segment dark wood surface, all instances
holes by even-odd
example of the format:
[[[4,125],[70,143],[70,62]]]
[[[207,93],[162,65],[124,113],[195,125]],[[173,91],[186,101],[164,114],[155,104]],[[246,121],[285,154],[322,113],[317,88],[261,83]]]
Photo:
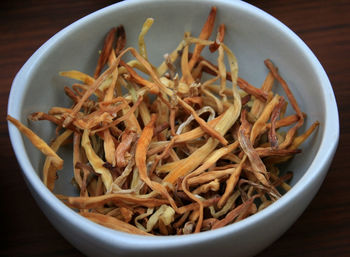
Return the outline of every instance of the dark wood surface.
[[[325,0],[257,0],[248,1],[276,17],[288,26],[302,38],[320,60],[330,78],[336,96],[340,114],[341,135],[338,150],[325,181],[316,197],[297,222],[279,239],[259,255],[261,257],[270,256],[350,256],[350,169],[349,165],[350,139],[350,28],[350,0],[329,1]],[[1,1],[0,14],[0,103],[1,107],[0,132],[0,159],[2,168],[0,174],[0,226],[2,238],[0,256],[83,256],[70,245],[52,226],[37,206],[25,184],[10,144],[5,118],[10,87],[16,73],[37,48],[57,32],[76,20],[92,12],[115,2],[107,0],[43,1],[12,1]]]

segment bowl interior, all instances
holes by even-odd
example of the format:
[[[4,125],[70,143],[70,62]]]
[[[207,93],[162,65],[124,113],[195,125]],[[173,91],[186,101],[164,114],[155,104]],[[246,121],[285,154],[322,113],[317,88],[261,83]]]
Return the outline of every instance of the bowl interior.
[[[26,79],[22,88],[24,96],[23,101],[16,107],[20,112],[21,121],[28,124],[26,117],[31,113],[37,111],[47,112],[51,106],[67,106],[71,104],[69,100],[64,94],[63,87],[71,85],[74,81],[58,76],[59,71],[75,69],[89,74],[93,73],[104,37],[111,27],[123,24],[125,28],[127,37],[127,45],[137,47],[137,37],[146,18],[151,17],[155,20],[153,26],[145,37],[149,59],[157,67],[163,60],[163,55],[172,51],[183,37],[185,31],[190,31],[194,36],[198,35],[208,15],[212,2],[206,1],[199,2],[195,1],[154,1],[141,5],[134,0],[127,4],[123,3],[95,13],[75,23],[62,31],[49,41],[41,52],[40,57],[33,62],[26,75]],[[295,172],[291,183],[296,184],[305,173],[313,160],[320,146],[324,130],[326,101],[324,93],[320,87],[322,83],[314,68],[313,59],[304,51],[302,42],[285,27],[272,18],[267,20],[264,13],[244,3],[234,2],[217,1],[216,5],[218,9],[216,24],[224,23],[226,27],[225,43],[232,49],[238,59],[239,67],[239,76],[257,87],[261,86],[268,71],[263,62],[267,58],[271,59],[278,68],[283,78],[287,81],[301,108],[308,116],[301,132],[317,120],[322,124],[318,130],[302,147],[303,152],[288,163],[286,170]],[[64,169],[58,173],[59,177],[55,192],[62,194],[76,194],[72,185],[72,164],[71,149],[67,147],[60,152],[65,161]],[[29,141],[24,139],[26,152],[35,171],[40,176],[44,159],[41,153],[33,147]],[[54,128],[48,121],[30,122],[29,126],[48,142],[54,137]],[[280,86],[276,84],[274,90],[283,95],[283,91]],[[214,54],[210,57],[213,61],[218,55]],[[204,51],[203,56],[209,57],[209,53]],[[292,112],[290,106],[288,112]]]

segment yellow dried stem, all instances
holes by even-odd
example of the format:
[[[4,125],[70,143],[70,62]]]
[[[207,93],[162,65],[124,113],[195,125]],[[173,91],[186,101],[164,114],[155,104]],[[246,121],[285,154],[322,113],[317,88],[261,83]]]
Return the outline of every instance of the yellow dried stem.
[[[85,212],[79,214],[81,215],[96,223],[116,230],[128,233],[136,234],[141,235],[152,235],[139,229],[127,223],[117,219],[109,216],[96,213],[92,213]]]
[[[145,36],[151,27],[154,21],[154,19],[152,18],[147,18],[142,27],[142,29],[139,35],[138,40],[139,51],[142,57],[143,56],[147,61],[148,57],[147,54],[146,45],[144,39]]]
[[[17,129],[27,137],[35,147],[48,157],[49,157],[52,164],[57,170],[59,170],[63,168],[63,161],[50,146],[30,129],[23,124],[18,120],[9,115],[7,115],[7,120],[17,127]]]
[[[95,152],[92,147],[89,137],[89,130],[84,130],[84,132],[82,138],[81,144],[85,151],[86,156],[93,168],[96,173],[100,174],[103,182],[107,191],[111,189],[110,188],[112,183],[112,178],[111,174],[109,170],[103,166],[105,162],[101,159],[99,157]]]

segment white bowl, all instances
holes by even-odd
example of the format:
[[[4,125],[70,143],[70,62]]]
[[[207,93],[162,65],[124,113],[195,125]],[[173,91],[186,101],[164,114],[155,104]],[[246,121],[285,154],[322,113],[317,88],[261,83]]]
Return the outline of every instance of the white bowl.
[[[155,21],[146,38],[151,63],[160,64],[164,53],[171,51],[183,37],[183,33],[188,30],[197,36],[209,12],[210,6],[214,5],[218,8],[217,24],[225,23],[227,27],[225,42],[236,53],[239,64],[239,75],[255,85],[260,86],[267,72],[262,60],[270,58],[279,68],[281,74],[289,84],[303,111],[308,114],[305,127],[317,119],[321,124],[318,130],[303,147],[303,153],[292,160],[287,168],[294,171],[293,188],[275,203],[262,211],[244,220],[217,230],[184,236],[158,237],[147,237],[128,234],[112,230],[93,223],[82,217],[64,205],[44,186],[39,176],[43,158],[39,152],[9,123],[9,130],[12,144],[25,179],[34,197],[45,214],[60,233],[77,248],[85,254],[92,256],[211,256],[251,256],[262,250],[284,233],[301,214],[319,189],[331,162],[338,142],[339,132],[339,122],[336,101],[328,78],[320,63],[303,41],[284,25],[266,13],[244,2],[219,0],[187,0],[173,1],[151,0],[143,1],[139,0],[122,2],[105,8],[83,18],[59,32],[38,49],[20,70],[13,82],[8,105],[8,113],[26,124],[28,114],[35,111],[46,111],[53,105],[63,106],[69,104],[63,93],[63,86],[71,83],[58,76],[59,71],[75,69],[92,74],[104,36],[110,27],[123,24],[126,30],[128,45],[137,46],[137,36],[146,17],[153,17]],[[72,193],[69,184],[71,178],[70,155],[64,151],[65,169],[61,171],[57,191],[64,193]],[[48,122],[30,123],[31,128],[47,141],[53,136],[53,127]]]

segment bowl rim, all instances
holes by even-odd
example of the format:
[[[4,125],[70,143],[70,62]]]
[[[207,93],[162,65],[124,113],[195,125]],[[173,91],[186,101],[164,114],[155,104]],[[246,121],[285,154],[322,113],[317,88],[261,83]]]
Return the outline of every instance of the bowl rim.
[[[312,65],[313,70],[317,72],[323,97],[326,102],[325,107],[325,124],[320,146],[312,162],[305,173],[287,194],[270,206],[259,212],[237,223],[216,230],[181,236],[165,236],[149,237],[130,234],[113,230],[94,223],[81,216],[66,206],[46,188],[34,170],[25,151],[22,134],[8,121],[9,136],[17,159],[25,178],[45,204],[73,226],[77,227],[85,233],[96,239],[115,245],[123,249],[157,249],[182,246],[220,238],[230,234],[234,234],[263,220],[277,210],[285,208],[290,202],[309,187],[332,157],[337,147],[339,136],[339,116],[336,101],[332,87],[326,73],[317,58],[308,47],[294,32],[281,22],[266,12],[248,3],[241,1],[218,0],[214,1],[205,0],[204,3],[228,5],[258,16],[266,21],[275,29],[280,31],[290,38],[303,52]],[[80,19],[58,32],[45,43],[30,57],[17,74],[12,84],[8,104],[8,113],[16,118],[21,118],[21,106],[24,96],[21,92],[26,84],[25,79],[34,67],[36,62],[49,50],[52,45],[66,35],[70,31],[91,20],[97,19],[106,12],[111,12],[118,8],[131,7],[135,5],[159,2],[163,0],[129,0],[111,5],[94,12]],[[181,0],[177,3],[188,2],[185,0]]]

